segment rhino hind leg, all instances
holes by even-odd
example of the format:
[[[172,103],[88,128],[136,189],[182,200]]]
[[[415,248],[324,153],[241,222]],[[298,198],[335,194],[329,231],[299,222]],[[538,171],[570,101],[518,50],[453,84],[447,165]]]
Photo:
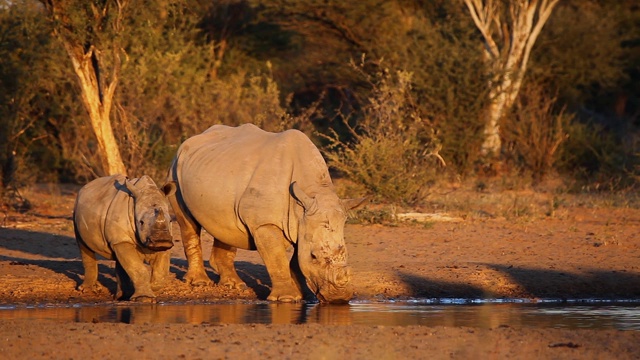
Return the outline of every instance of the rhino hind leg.
[[[140,257],[134,244],[128,243],[121,243],[113,246],[116,257],[116,272],[118,287],[116,294],[116,299],[121,300],[130,299],[134,301],[147,302],[151,302],[155,301],[155,295],[151,288],[151,276],[149,271]]]
[[[272,225],[265,225],[258,228],[253,234],[254,240],[257,248],[265,264],[272,283],[272,289],[267,299],[268,301],[296,302],[302,300],[302,293],[292,278],[288,259],[285,246],[286,242],[282,230]]]
[[[238,275],[234,265],[235,256],[238,249],[225,244],[216,239],[214,239],[213,247],[209,261],[211,266],[220,276],[219,285],[227,288],[234,289],[243,290],[247,289],[247,285],[242,281]]]
[[[174,212],[180,228],[181,236],[185,254],[188,264],[188,270],[184,277],[185,282],[193,286],[209,286],[214,284],[208,276],[204,267],[200,234],[202,227],[193,218],[188,211],[181,206],[182,201],[178,201],[178,197],[181,193],[177,191],[173,194],[168,196],[169,201]]]
[[[83,241],[79,239],[77,235],[76,235],[79,248],[84,269],[84,280],[76,289],[82,292],[89,291],[96,293],[101,292],[106,289],[103,285],[98,282],[98,265],[95,252],[85,245]]]

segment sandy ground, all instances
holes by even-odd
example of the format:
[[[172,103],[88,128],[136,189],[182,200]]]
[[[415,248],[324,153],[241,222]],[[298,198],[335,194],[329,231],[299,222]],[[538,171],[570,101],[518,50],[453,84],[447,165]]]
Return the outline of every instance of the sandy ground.
[[[640,211],[627,208],[572,206],[561,206],[551,215],[506,218],[498,216],[464,216],[456,221],[433,221],[392,226],[372,225],[348,225],[345,234],[357,300],[378,300],[418,297],[441,298],[565,298],[640,299]],[[0,315],[0,358],[75,359],[142,358],[273,358],[338,359],[471,358],[636,359],[640,357],[640,331],[596,330],[575,330],[505,326],[497,323],[491,328],[471,328],[455,326],[385,326],[304,324],[238,325],[188,324],[76,322],[57,320],[13,320]],[[75,191],[46,189],[29,195],[35,207],[25,215],[6,208],[0,213],[0,306],[20,309],[38,305],[87,304],[113,304],[110,292],[87,294],[74,290],[84,275],[70,219]],[[178,236],[172,251],[172,273],[176,276],[158,295],[158,302],[182,302],[193,303],[266,299],[271,284],[258,253],[239,251],[236,263],[240,275],[250,288],[245,291],[230,291],[216,286],[192,289],[181,281],[187,265]],[[112,261],[100,261],[100,280],[111,293],[116,289]],[[205,236],[203,247],[207,259],[212,240]],[[214,281],[218,277],[209,269]]]

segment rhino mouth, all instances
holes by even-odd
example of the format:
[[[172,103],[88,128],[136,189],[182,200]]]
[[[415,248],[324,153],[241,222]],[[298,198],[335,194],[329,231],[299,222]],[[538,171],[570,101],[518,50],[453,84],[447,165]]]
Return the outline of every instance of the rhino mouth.
[[[329,298],[324,296],[321,292],[319,292],[315,294],[321,304],[348,304],[350,299],[352,298],[352,294],[350,292],[348,295],[333,297]]]
[[[352,299],[353,295],[353,291],[351,286],[337,286],[333,284],[325,282],[316,283],[312,281],[307,281],[307,285],[314,294],[320,303],[327,304],[343,304],[347,303]]]
[[[154,236],[150,236],[146,238],[144,246],[150,250],[155,251],[163,251],[171,249],[174,245],[171,237],[161,236],[162,237]]]

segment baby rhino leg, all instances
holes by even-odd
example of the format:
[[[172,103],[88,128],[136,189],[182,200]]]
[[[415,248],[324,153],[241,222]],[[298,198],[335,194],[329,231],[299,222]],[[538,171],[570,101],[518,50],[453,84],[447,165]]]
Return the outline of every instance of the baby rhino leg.
[[[77,240],[81,255],[83,265],[84,269],[84,279],[81,285],[79,285],[77,289],[83,292],[87,291],[91,291],[97,293],[106,288],[97,281],[98,277],[98,266],[95,252],[85,245],[82,240],[79,239]]]
[[[164,286],[169,277],[170,259],[170,251],[164,251],[153,254],[150,260],[151,270],[151,287],[154,292],[161,290]]]
[[[151,302],[155,301],[155,296],[151,288],[151,278],[150,273],[145,265],[134,244],[125,242],[113,245],[113,249],[116,255],[117,269],[120,265],[133,284],[134,290],[131,300],[145,302]],[[121,276],[118,276],[118,287],[121,288]]]

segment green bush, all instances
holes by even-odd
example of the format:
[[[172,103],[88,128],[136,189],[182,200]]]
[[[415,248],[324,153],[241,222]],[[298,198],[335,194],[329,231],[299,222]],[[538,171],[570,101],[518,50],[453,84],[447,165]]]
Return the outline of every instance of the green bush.
[[[567,129],[568,138],[559,159],[558,169],[576,180],[577,187],[581,190],[604,190],[609,191],[638,186],[638,162],[640,158],[632,146],[626,145],[622,135],[618,135],[610,129],[606,129],[604,125],[591,119],[581,121],[577,119],[570,123]]]
[[[411,88],[411,73],[400,71],[393,73],[385,70],[369,80],[373,87],[372,94],[363,110],[363,118],[359,119],[356,126],[352,127],[345,121],[353,138],[352,142],[343,140],[335,131],[326,137],[329,141],[325,154],[329,161],[329,165],[354,182],[365,188],[375,199],[407,205],[415,204],[424,199],[429,183],[435,179],[439,161],[444,164],[444,160],[438,155],[439,143],[429,122],[420,117],[412,103]]]

